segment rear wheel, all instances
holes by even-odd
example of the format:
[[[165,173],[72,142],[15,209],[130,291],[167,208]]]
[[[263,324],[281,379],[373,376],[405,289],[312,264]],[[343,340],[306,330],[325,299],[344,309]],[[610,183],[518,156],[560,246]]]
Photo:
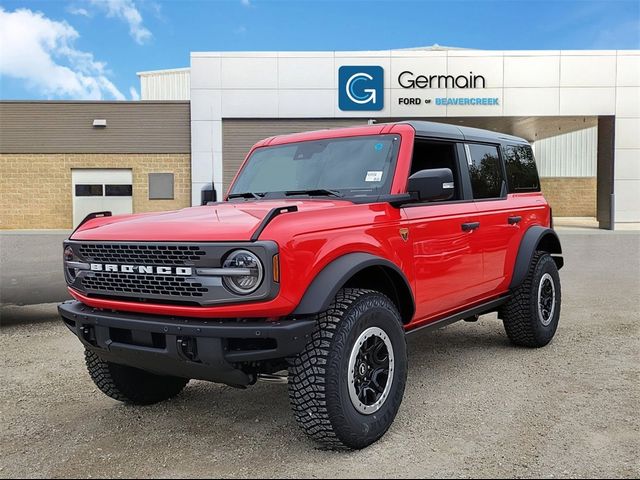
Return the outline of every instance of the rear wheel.
[[[555,334],[559,320],[561,304],[561,291],[559,273],[554,260],[548,253],[539,251],[534,255],[526,278],[522,285],[515,291],[509,302],[502,307],[500,315],[503,320],[506,332],[511,342],[517,345],[529,347],[541,347],[547,345]]]
[[[318,315],[317,327],[304,351],[290,361],[289,376],[289,395],[296,420],[307,435],[327,447],[335,449],[348,448],[357,449],[366,447],[382,437],[394,420],[402,400],[407,376],[407,361],[405,335],[397,308],[389,298],[376,291],[360,289],[342,289],[328,310]]]
[[[85,349],[85,361],[90,375],[93,381],[102,392],[113,399],[126,403],[137,405],[148,405],[163,401],[178,395],[190,380],[178,377],[157,375],[138,369],[105,361],[93,352]]]

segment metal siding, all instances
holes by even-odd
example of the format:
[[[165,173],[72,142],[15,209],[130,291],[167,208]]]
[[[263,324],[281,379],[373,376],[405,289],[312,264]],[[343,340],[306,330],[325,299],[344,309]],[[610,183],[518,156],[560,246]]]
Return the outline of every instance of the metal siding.
[[[595,177],[597,161],[597,127],[593,127],[547,138],[536,141],[533,146],[540,177]]]
[[[5,153],[190,153],[190,104],[186,102],[0,102],[0,122],[2,126],[0,141],[0,152]],[[107,119],[107,128],[93,128],[93,119]]]
[[[230,184],[252,146],[260,140],[272,136],[331,128],[344,127],[367,124],[367,119],[299,119],[274,120],[231,119],[222,121],[223,151],[223,186],[225,193]]]
[[[152,72],[144,72],[139,74],[141,85],[141,100],[190,100],[190,69],[181,69],[175,70]]]

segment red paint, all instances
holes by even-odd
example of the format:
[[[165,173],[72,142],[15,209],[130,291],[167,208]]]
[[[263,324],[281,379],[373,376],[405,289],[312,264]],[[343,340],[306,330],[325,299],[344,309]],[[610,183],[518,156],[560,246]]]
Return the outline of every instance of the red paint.
[[[268,211],[277,206],[298,205],[298,212],[284,214],[275,218],[260,235],[260,239],[275,241],[279,247],[281,280],[279,296],[269,301],[230,304],[212,307],[196,307],[108,300],[91,298],[71,289],[75,298],[92,307],[164,315],[206,318],[237,317],[277,317],[290,314],[295,308],[313,279],[332,260],[351,252],[365,252],[390,260],[402,270],[411,285],[416,303],[416,313],[407,330],[425,324],[447,313],[497,296],[507,291],[518,247],[523,234],[532,225],[550,225],[549,208],[541,193],[509,194],[506,199],[477,202],[434,204],[397,209],[386,203],[360,204],[330,199],[282,200],[234,202],[170,212],[99,218],[87,222],[73,235],[72,240],[131,241],[248,241]],[[251,151],[264,146],[327,138],[393,133],[402,137],[391,193],[405,193],[413,148],[414,130],[410,125],[374,125],[345,129],[318,131],[270,138],[257,143]],[[470,232],[461,231],[461,223],[481,221],[481,228]],[[519,224],[509,225],[507,220],[512,214],[523,217]],[[399,233],[401,228],[409,228],[409,238],[404,242]]]

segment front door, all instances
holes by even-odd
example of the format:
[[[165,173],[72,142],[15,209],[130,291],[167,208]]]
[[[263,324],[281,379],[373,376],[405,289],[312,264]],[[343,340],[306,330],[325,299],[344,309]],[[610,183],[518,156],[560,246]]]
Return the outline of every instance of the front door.
[[[409,226],[409,235],[413,250],[415,271],[416,311],[417,322],[434,320],[448,312],[472,302],[478,297],[483,280],[482,252],[477,241],[477,231],[467,227],[477,222],[474,203],[463,183],[460,166],[461,158],[464,154],[462,147],[453,142],[427,140],[417,138],[415,143],[410,174],[426,169],[441,168],[451,168],[455,180],[453,198],[443,202],[430,202],[422,204],[411,204],[404,208]]]
[[[483,281],[483,263],[482,252],[475,240],[477,232],[473,230],[464,230],[462,225],[477,221],[475,216],[471,213],[474,208],[473,202],[441,204],[435,203],[404,208],[409,222],[409,234],[413,245],[416,285],[416,320],[435,318],[473,301],[481,292],[480,288]]]

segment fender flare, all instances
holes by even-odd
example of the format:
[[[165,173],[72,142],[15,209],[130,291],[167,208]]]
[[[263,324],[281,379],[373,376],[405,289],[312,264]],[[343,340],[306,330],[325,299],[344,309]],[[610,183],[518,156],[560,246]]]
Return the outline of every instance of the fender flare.
[[[536,250],[541,249],[546,251],[553,255],[553,259],[558,269],[562,268],[564,261],[561,256],[555,256],[562,253],[560,241],[558,236],[555,231],[551,228],[539,226],[531,226],[525,233],[522,239],[519,247],[509,288],[513,290],[519,287],[524,281],[529,270],[529,267]]]
[[[367,253],[349,253],[332,261],[319,272],[308,287],[293,314],[298,315],[312,315],[327,310],[339,290],[357,273],[368,267],[377,266],[389,268],[404,282],[404,286],[411,299],[411,304],[408,309],[410,311],[409,320],[415,310],[415,301],[413,297],[413,292],[406,277],[400,268],[392,262],[383,258]],[[399,309],[403,310],[399,304]]]

